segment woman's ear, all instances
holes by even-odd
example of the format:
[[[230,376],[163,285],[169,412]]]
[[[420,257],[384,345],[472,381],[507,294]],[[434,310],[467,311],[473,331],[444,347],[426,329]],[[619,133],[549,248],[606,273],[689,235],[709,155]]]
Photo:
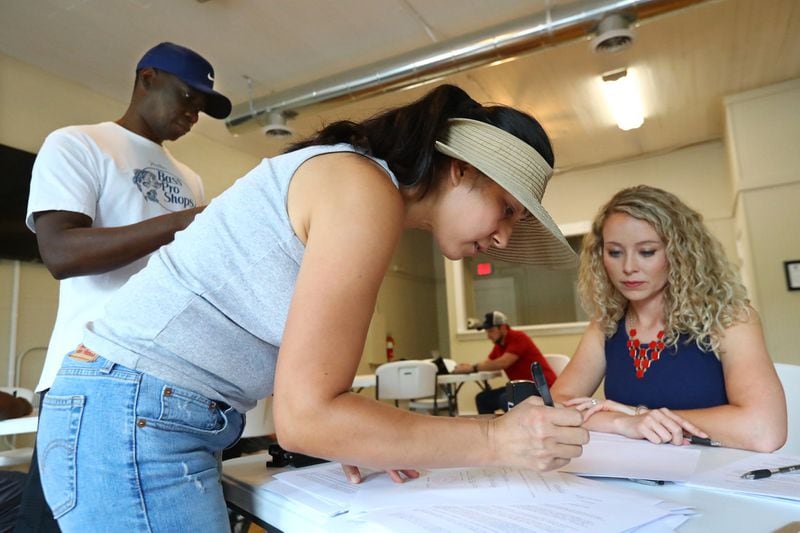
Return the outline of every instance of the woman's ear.
[[[450,165],[450,181],[453,186],[457,186],[463,181],[465,173],[466,168],[468,165],[464,162],[457,159],[453,158]]]

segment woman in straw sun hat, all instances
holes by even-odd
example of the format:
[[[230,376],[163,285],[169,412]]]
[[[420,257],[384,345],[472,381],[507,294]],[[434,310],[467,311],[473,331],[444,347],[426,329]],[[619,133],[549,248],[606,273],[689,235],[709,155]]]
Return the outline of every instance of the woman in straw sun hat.
[[[455,260],[482,252],[508,260],[556,268],[575,264],[576,258],[540,202],[554,164],[549,140],[536,119],[507,106],[481,106],[456,86],[443,85],[413,103],[386,111],[361,123],[335,122],[276,157],[265,160],[216,199],[113,298],[101,319],[87,325],[82,346],[67,356],[43,407],[39,450],[55,450],[41,460],[46,497],[65,531],[121,524],[128,529],[145,521],[154,529],[227,530],[227,517],[218,478],[217,454],[238,439],[245,411],[274,392],[274,422],[283,448],[352,465],[385,469],[395,481],[417,476],[416,468],[503,464],[543,471],[560,467],[579,454],[588,437],[577,409],[546,409],[534,398],[497,419],[450,419],[413,414],[350,392],[381,281],[403,228],[430,230],[444,255]],[[361,480],[357,466],[344,467],[353,482]]]

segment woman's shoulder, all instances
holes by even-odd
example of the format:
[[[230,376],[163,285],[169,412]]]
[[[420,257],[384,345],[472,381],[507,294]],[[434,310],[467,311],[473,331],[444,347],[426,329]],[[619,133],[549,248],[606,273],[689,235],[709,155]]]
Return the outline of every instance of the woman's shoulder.
[[[751,347],[756,346],[765,347],[765,342],[762,324],[759,314],[754,308],[747,306],[744,313],[740,316],[736,317],[735,321],[720,332],[720,350],[721,354],[733,352],[740,352],[743,347]]]
[[[603,324],[597,319],[592,319],[588,324],[582,336],[583,342],[590,342],[598,344],[604,344],[607,339],[603,328]]]
[[[297,177],[303,177],[312,179],[317,187],[330,188],[356,195],[369,194],[374,194],[382,190],[396,192],[397,188],[394,184],[392,175],[388,168],[384,167],[381,160],[376,159],[357,151],[331,151],[319,154],[305,161],[298,170]]]
[[[723,338],[733,332],[755,328],[761,331],[762,325],[759,313],[751,306],[747,305],[738,313],[733,318],[732,323],[726,326],[721,332],[721,336]]]
[[[322,153],[307,160],[298,168],[291,182],[289,193],[289,213],[293,221],[305,221],[304,225],[310,223],[312,213],[315,217],[324,216],[327,212],[335,219],[339,219],[346,212],[351,219],[380,217],[400,223],[403,211],[403,201],[389,174],[375,160],[357,152],[347,151]]]
[[[721,335],[723,338],[735,332],[748,330],[761,332],[763,328],[760,315],[756,309],[748,305],[736,316],[734,318],[731,324],[724,328]]]

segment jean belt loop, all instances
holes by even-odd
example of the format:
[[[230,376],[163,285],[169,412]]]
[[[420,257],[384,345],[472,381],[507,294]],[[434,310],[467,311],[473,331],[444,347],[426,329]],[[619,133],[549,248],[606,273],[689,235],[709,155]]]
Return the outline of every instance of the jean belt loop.
[[[103,365],[100,369],[99,372],[103,374],[110,374],[112,371],[115,365],[115,363],[109,360],[105,360],[103,361]]]

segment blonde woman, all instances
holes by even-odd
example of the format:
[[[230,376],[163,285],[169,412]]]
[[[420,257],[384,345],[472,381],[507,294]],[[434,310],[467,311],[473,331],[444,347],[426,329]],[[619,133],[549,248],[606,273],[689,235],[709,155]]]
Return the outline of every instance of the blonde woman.
[[[776,450],[786,441],[787,421],[784,394],[765,343],[758,315],[750,306],[744,287],[719,243],[703,224],[701,216],[672,194],[653,187],[639,186],[621,190],[601,209],[583,243],[579,281],[582,301],[593,318],[571,361],[552,388],[555,399],[583,411],[587,428],[660,443],[685,444],[692,435],[726,446],[765,452]],[[605,377],[605,401],[590,398]]]

